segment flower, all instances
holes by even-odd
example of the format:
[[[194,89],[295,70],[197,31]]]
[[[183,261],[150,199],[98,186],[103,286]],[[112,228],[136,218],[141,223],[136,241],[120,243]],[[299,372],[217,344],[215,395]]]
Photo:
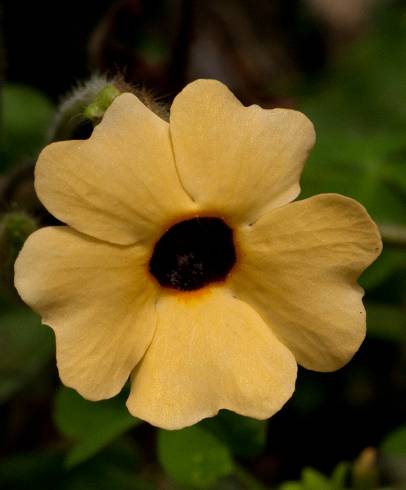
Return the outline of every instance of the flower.
[[[15,264],[15,284],[21,296],[55,332],[57,361],[61,380],[90,401],[116,396],[131,375],[131,392],[126,404],[134,416],[171,430],[191,425],[223,408],[262,420],[274,415],[293,394],[298,363],[311,370],[330,371],[340,368],[352,357],[365,337],[365,312],[362,302],[363,291],[356,282],[361,272],[381,253],[379,231],[362,206],[353,200],[336,194],[324,194],[292,203],[299,193],[299,180],[303,164],[315,140],[313,125],[302,113],[285,109],[264,110],[257,106],[244,107],[223,84],[212,80],[198,80],[188,85],[173,101],[169,124],[150,111],[133,94],[125,93],[115,99],[88,141],[59,141],[44,148],[37,162],[35,180],[37,194],[49,211],[68,226],[44,228],[30,235]]]

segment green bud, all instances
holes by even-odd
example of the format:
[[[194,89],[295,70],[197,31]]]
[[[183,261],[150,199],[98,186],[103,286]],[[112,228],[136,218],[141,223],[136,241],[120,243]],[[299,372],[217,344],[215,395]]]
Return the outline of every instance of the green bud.
[[[118,95],[120,95],[120,91],[112,84],[109,84],[104,87],[97,95],[94,101],[89,105],[85,109],[83,113],[85,119],[92,121],[94,123],[98,123],[101,119],[103,117],[104,113]]]
[[[14,211],[4,214],[0,219],[0,276],[1,290],[8,292],[14,292],[14,263],[26,239],[32,233],[38,228],[36,221],[26,213],[22,211]]]
[[[88,81],[77,86],[63,101],[60,106],[49,135],[49,141],[56,141],[74,139],[87,139],[91,134],[94,126],[100,122],[105,112],[117,96],[125,92],[133,93],[148,107],[159,116],[164,119],[167,119],[168,113],[166,107],[159,103],[153,95],[144,88],[135,88],[131,85],[127,83],[119,76],[111,79],[101,76],[94,76]]]
[[[111,85],[112,81],[100,76],[94,76],[89,80],[76,86],[62,101],[59,107],[52,127],[49,134],[49,141],[56,141],[74,139],[84,139],[91,135],[93,125],[91,120],[86,119],[84,112],[89,105],[93,103],[100,92],[107,86]]]

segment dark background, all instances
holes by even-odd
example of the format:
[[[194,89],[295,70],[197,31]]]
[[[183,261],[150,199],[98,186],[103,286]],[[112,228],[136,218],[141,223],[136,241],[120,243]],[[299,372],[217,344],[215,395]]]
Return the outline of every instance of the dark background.
[[[18,133],[34,111],[53,111],[61,96],[93,73],[122,74],[129,83],[149,88],[166,103],[189,81],[200,77],[221,79],[246,103],[257,103],[265,107],[293,107],[304,111],[315,123],[319,140],[303,177],[303,197],[320,192],[339,192],[361,200],[382,229],[386,251],[361,281],[365,287],[369,329],[367,339],[348,366],[335,373],[323,374],[300,370],[295,394],[286,407],[269,421],[265,446],[241,458],[238,448],[233,456],[259,481],[272,485],[299,478],[304,467],[310,466],[328,475],[340,461],[354,461],[366,447],[378,448],[376,466],[383,484],[398,479],[398,470],[385,466],[386,456],[379,451],[388,435],[404,423],[406,256],[406,168],[406,10],[404,2],[340,1],[170,1],[24,2],[5,0],[1,3],[3,105],[20,104],[23,98],[7,100],[8,87],[31,87],[20,93],[25,96],[33,88],[45,95],[47,107],[27,99],[29,109],[10,137],[14,147],[5,142],[0,154],[3,183],[40,148],[39,139],[24,147],[28,133]],[[52,339],[47,337],[49,349],[28,376],[1,399],[0,486],[22,488],[32,477],[29,461],[33,454],[54,457],[51,448],[66,451],[71,442],[52,419],[54,397],[59,388],[54,359]],[[139,475],[152,470],[151,481],[160,480],[156,488],[170,488],[157,462],[154,429],[144,425],[127,433],[128,441],[141,453]],[[32,360],[41,349],[29,339],[26,347],[14,346],[3,332],[1,349],[16,352],[12,369],[7,362],[0,382],[19,370],[27,357]],[[14,300],[3,300],[3,325],[23,321],[23,308]],[[10,190],[3,211],[23,206],[19,191]],[[16,484],[6,469],[13,465],[28,477]],[[62,469],[50,482],[70,481]],[[26,336],[35,339],[41,327],[35,324]],[[93,469],[83,469],[91,483]],[[39,480],[43,484],[51,463]],[[30,455],[18,466],[20,455]],[[3,124],[7,133],[7,109]],[[255,488],[232,486],[226,488]]]

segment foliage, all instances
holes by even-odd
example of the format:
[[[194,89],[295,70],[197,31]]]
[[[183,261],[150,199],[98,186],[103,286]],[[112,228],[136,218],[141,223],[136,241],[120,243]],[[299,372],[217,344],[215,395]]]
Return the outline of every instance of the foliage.
[[[381,446],[382,453],[389,456],[402,456],[406,459],[406,423],[393,431],[389,434],[387,436],[382,443]]]
[[[54,342],[50,329],[43,327],[38,316],[19,303],[0,297],[0,409],[4,430],[4,440],[0,445],[0,487],[12,490],[31,488],[73,490],[91,489],[188,490],[203,488],[227,490],[263,490],[270,487],[282,490],[321,490],[368,489],[399,484],[405,479],[406,427],[402,423],[401,402],[405,368],[406,322],[405,308],[406,290],[406,137],[406,71],[403,66],[406,47],[406,8],[399,2],[378,11],[370,31],[342,50],[339,60],[331,59],[328,67],[299,83],[290,82],[293,100],[315,123],[318,141],[302,176],[303,197],[322,192],[338,192],[360,200],[382,228],[385,247],[382,256],[360,279],[365,290],[368,320],[367,340],[351,364],[327,381],[323,374],[300,371],[295,395],[284,411],[269,422],[249,419],[224,410],[215,417],[180,431],[157,431],[129,415],[125,407],[126,390],[111,401],[88,402],[71,389],[59,386],[54,371]],[[43,145],[54,113],[53,103],[42,93],[27,85],[6,83],[1,89],[0,173],[5,180],[26,158],[34,158]],[[378,447],[380,458],[368,460],[368,452],[356,457],[366,446]],[[13,235],[13,246],[20,248],[26,235]],[[53,417],[41,418],[41,412],[53,411]],[[4,209],[7,213],[14,204],[6,201]],[[35,435],[29,433],[27,426],[32,427]]]
[[[56,426],[63,434],[74,442],[66,457],[66,466],[71,467],[89,459],[105,447],[112,443],[117,437],[138,425],[140,421],[129,414],[125,407],[125,400],[121,397],[96,403],[88,401],[72,390],[67,388],[61,388],[56,395],[54,416]]]
[[[170,477],[182,484],[187,488],[195,488],[208,487],[219,478],[231,473],[233,467],[230,453],[226,446],[208,432],[198,426],[194,426],[186,429],[171,432],[160,430],[158,434],[158,451],[159,459],[163,467]]]
[[[335,468],[330,478],[327,477],[318,471],[310,467],[304,468],[302,472],[300,481],[296,481],[286,482],[280,486],[280,490],[343,490],[346,488],[349,466],[344,463],[340,463]]]
[[[342,57],[338,65],[331,69],[331,75],[315,86],[316,91],[301,98],[300,106],[315,123],[319,140],[304,173],[304,187],[307,194],[322,192],[337,192],[344,193],[362,202],[377,222],[406,224],[404,208],[406,193],[405,163],[406,153],[406,141],[404,137],[404,129],[406,122],[406,72],[399,70],[406,47],[406,17],[393,11],[386,12],[381,10],[381,23],[375,26],[369,38],[361,41]]]
[[[46,96],[31,87],[18,84],[13,84],[9,83],[2,87],[2,111],[0,123],[1,130],[0,135],[0,173],[14,164],[27,158],[31,157],[37,153],[45,143],[47,132],[53,116],[54,110],[52,103],[48,100]]]
[[[22,389],[42,370],[53,355],[53,342],[52,335],[48,328],[41,326],[39,317],[26,307],[6,307],[0,314],[0,350],[2,354],[0,358],[0,403],[8,400]]]

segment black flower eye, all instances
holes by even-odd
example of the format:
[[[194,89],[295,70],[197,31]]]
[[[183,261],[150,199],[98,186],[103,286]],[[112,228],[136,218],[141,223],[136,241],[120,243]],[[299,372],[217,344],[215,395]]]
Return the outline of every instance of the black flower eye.
[[[156,244],[149,265],[149,270],[162,286],[185,291],[189,291],[199,289],[212,282],[223,281],[235,263],[236,257],[232,230],[222,219],[211,217],[202,217],[183,221],[171,227],[159,240]]]

